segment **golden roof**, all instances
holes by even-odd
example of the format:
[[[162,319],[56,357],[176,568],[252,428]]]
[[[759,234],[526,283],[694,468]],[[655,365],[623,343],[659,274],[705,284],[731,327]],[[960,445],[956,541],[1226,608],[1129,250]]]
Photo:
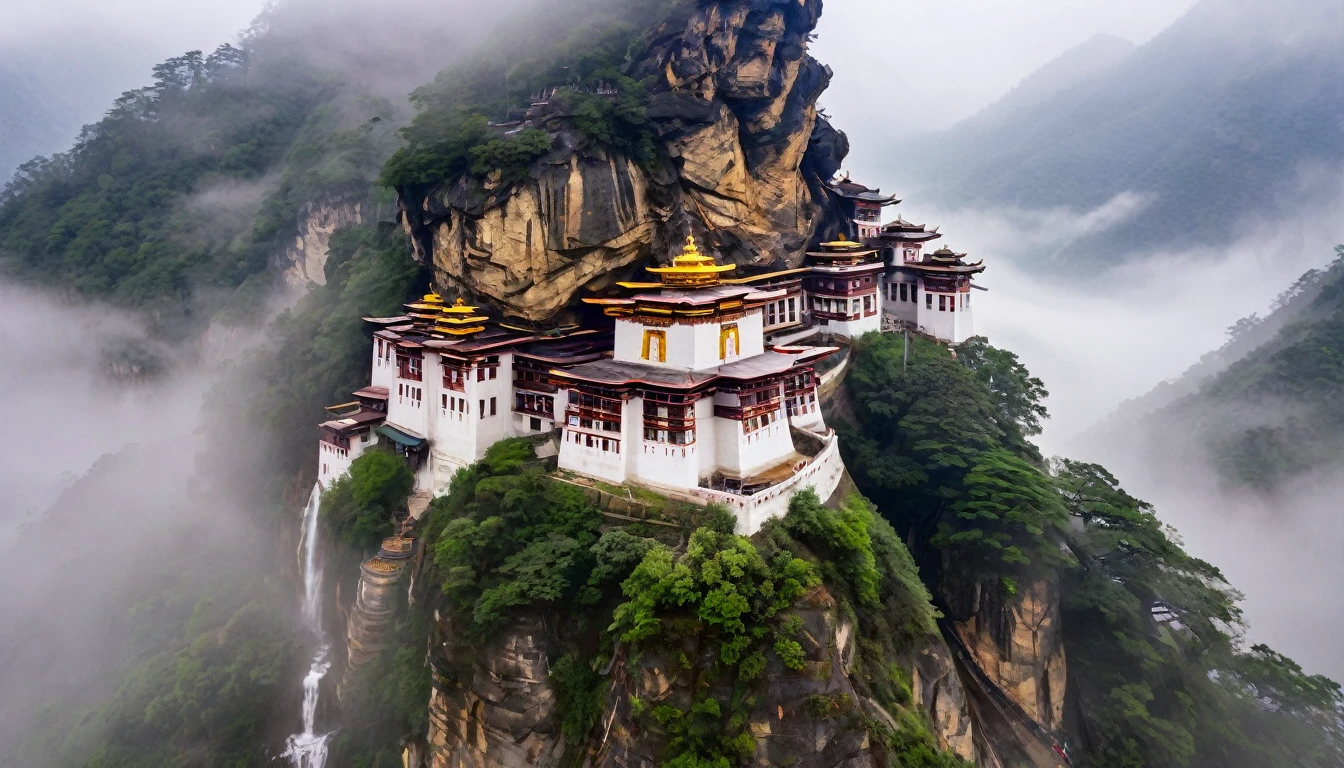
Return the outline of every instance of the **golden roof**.
[[[484,326],[479,324],[486,322],[489,318],[475,314],[479,307],[466,305],[462,298],[458,298],[453,306],[443,307],[435,322],[434,331],[451,335],[461,336],[479,332],[484,330]]]
[[[722,274],[734,270],[736,265],[716,265],[714,258],[700,253],[692,235],[688,236],[686,245],[681,255],[674,258],[672,266],[668,267],[649,268],[647,271],[660,277],[664,286],[686,287],[707,287],[717,285]]]
[[[821,243],[821,247],[825,248],[844,249],[851,249],[864,247],[862,243],[857,242],[846,239],[842,239],[834,241]]]
[[[404,306],[409,309],[418,311],[418,313],[436,313],[442,310],[444,305],[444,299],[438,294],[432,291],[422,297],[420,301],[407,304]],[[412,317],[420,316],[415,312],[411,312]]]

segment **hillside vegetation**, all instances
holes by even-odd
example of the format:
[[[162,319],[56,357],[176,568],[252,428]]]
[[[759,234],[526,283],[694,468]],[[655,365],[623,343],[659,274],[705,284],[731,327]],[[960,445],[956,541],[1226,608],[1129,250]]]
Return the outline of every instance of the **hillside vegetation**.
[[[1304,673],[1298,665],[1263,646],[1243,648],[1239,597],[1214,566],[1187,555],[1147,504],[1129,495],[1104,467],[1065,460],[1046,463],[1023,438],[1037,429],[1044,389],[1011,354],[974,341],[954,359],[945,348],[923,341],[915,343],[907,365],[900,337],[870,334],[858,341],[847,386],[859,427],[851,427],[842,445],[858,485],[912,547],[934,595],[950,599],[951,584],[977,574],[1009,599],[1030,582],[1058,582],[1070,691],[1066,703],[1064,731],[1082,764],[1098,766],[1332,766],[1344,764],[1336,711],[1343,701],[1337,683]]]

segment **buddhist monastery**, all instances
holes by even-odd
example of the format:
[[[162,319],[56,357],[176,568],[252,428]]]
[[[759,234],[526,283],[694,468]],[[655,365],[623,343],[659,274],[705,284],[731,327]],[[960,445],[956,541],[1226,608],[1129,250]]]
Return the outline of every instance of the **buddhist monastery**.
[[[478,461],[493,443],[510,437],[547,436],[561,471],[614,484],[636,484],[688,502],[724,504],[738,515],[739,532],[754,533],[766,520],[785,513],[791,495],[811,486],[824,500],[837,489],[843,470],[835,434],[824,422],[819,403],[820,374],[840,348],[827,343],[877,331],[910,330],[953,345],[972,337],[971,282],[985,267],[948,248],[925,254],[924,245],[942,235],[900,218],[880,225],[882,208],[901,202],[843,177],[827,184],[852,215],[854,233],[819,243],[800,267],[761,275],[737,276],[733,264],[720,264],[690,237],[668,265],[648,268],[651,281],[617,283],[618,291],[585,300],[595,317],[585,324],[541,329],[510,325],[459,298],[451,303],[432,292],[411,303],[397,317],[365,318],[373,329],[371,382],[320,425],[319,480],[327,488],[369,447],[380,444],[403,455],[415,472],[418,492],[443,495],[457,470]]]
[[[823,331],[848,338],[853,338],[868,332],[881,330],[881,288],[886,266],[881,257],[879,249],[848,240],[840,240],[822,244],[819,251],[809,252],[807,256],[811,271],[805,281],[812,321]]]
[[[569,393],[560,447],[559,468],[614,483],[636,483],[670,495],[726,504],[738,514],[740,529],[753,532],[767,519],[783,513],[793,492],[811,486],[825,499],[835,490],[842,472],[834,431],[827,429],[819,409],[815,363],[837,351],[836,347],[766,346],[765,315],[788,292],[722,283],[722,276],[733,269],[699,253],[692,239],[670,267],[650,269],[662,282],[622,284],[632,294],[622,299],[588,299],[616,321],[612,358],[551,371]]]
[[[847,173],[843,178],[835,179],[827,183],[828,188],[837,196],[844,212],[854,223],[854,229],[850,234],[861,241],[876,236],[881,227],[883,213],[882,208],[902,202],[893,196],[882,195],[879,189],[872,189],[852,181]]]

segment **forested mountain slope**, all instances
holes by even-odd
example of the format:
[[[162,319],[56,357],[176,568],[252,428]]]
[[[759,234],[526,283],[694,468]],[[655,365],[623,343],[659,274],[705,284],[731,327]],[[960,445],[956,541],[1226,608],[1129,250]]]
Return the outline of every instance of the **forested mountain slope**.
[[[116,82],[131,69],[129,52],[142,42],[132,37],[109,37],[85,42],[79,57],[61,56],[59,50],[63,41],[45,35],[26,42],[10,41],[0,44],[0,183],[7,182],[19,165],[38,155],[48,155],[68,147],[85,123],[96,122],[118,90]]]
[[[890,156],[891,168],[949,206],[1092,209],[1128,191],[1145,203],[1130,220],[1040,257],[1045,264],[1087,264],[1103,256],[1226,242],[1243,233],[1250,212],[1272,218],[1310,200],[1318,190],[1300,188],[1300,172],[1320,165],[1332,170],[1344,163],[1344,60],[1337,54],[1344,39],[1344,2],[1296,0],[1288,4],[1258,0],[1202,0],[1170,28],[1120,60],[1039,101],[1010,97],[950,130],[901,143]]]
[[[1268,317],[1250,316],[1229,330],[1230,340],[1224,348],[1210,354],[1178,380],[1167,383],[1145,397],[1125,404],[1084,439],[1085,443],[1118,439],[1141,455],[1151,455],[1154,468],[1163,465],[1164,459],[1185,453],[1209,458],[1221,481],[1232,487],[1267,493],[1288,488],[1293,482],[1310,474],[1338,470],[1344,417],[1338,393],[1344,378],[1340,363],[1344,350],[1344,248],[1327,268],[1308,272],[1282,294]]]
[[[828,73],[806,50],[821,2],[784,0],[585,0],[494,8],[515,14],[493,36],[459,24],[412,23],[380,6],[343,16],[327,3],[279,4],[240,44],[164,62],[152,86],[126,94],[69,154],[31,165],[0,201],[0,252],[9,275],[149,317],[155,336],[184,341],[183,368],[209,379],[200,416],[84,470],[6,556],[24,587],[0,594],[8,654],[0,658],[0,762],[108,767],[270,765],[296,726],[306,661],[296,623],[298,513],[316,479],[312,426],[366,381],[370,342],[361,317],[390,315],[429,283],[413,252],[434,267],[436,285],[488,298],[494,311],[550,317],[578,292],[648,260],[672,232],[696,231],[744,265],[764,266],[775,245],[799,251],[834,214],[816,183],[843,158],[847,140],[814,110]],[[755,538],[736,536],[727,510],[677,507],[649,491],[566,483],[526,441],[502,441],[457,478],[414,527],[420,550],[386,606],[384,641],[322,706],[333,766],[578,765],[720,768],[756,763],[953,768],[981,756],[942,623],[1045,745],[1065,747],[1092,766],[1340,766],[1339,687],[1266,648],[1242,648],[1236,595],[1213,565],[1188,556],[1147,506],[1098,465],[1046,462],[1031,442],[1045,416],[1045,387],[1010,353],[977,340],[952,353],[931,341],[872,335],[853,344],[849,373],[830,412],[859,492],[827,505],[805,493]],[[359,606],[363,568],[406,515],[411,471],[396,455],[371,450],[321,498],[319,522],[328,578],[319,599],[336,659]],[[528,227],[506,227],[498,210],[570,185],[588,196],[565,215],[541,205],[522,218],[575,254],[620,251],[629,261],[598,259],[543,305],[517,298],[527,281],[488,281],[490,236],[531,247]],[[265,323],[279,253],[305,234],[306,211],[325,200],[386,201],[379,175],[399,190],[403,232],[364,217],[338,224],[322,244],[322,275],[291,308]],[[417,93],[418,116],[402,134],[401,99],[430,49],[465,56]],[[256,345],[215,368],[210,321],[260,329]],[[537,89],[554,85],[543,120],[523,127]],[[369,40],[403,41],[410,61]],[[613,223],[639,235],[611,245]],[[519,263],[547,263],[538,249]]]

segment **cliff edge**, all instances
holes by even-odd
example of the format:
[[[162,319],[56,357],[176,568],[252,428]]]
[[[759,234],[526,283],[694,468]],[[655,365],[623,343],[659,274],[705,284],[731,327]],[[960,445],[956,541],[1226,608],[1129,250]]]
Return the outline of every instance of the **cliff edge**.
[[[412,238],[417,259],[433,268],[437,285],[493,304],[507,315],[533,321],[555,319],[581,295],[631,277],[690,233],[707,242],[723,261],[747,267],[796,266],[813,237],[843,223],[823,184],[835,174],[848,150],[847,138],[818,114],[816,104],[832,73],[807,53],[807,43],[821,13],[821,0],[719,0],[673,14],[645,36],[642,54],[625,64],[625,73],[649,92],[643,111],[652,134],[655,157],[638,160],[621,151],[583,141],[565,125],[563,109],[544,92],[529,112],[529,125],[549,132],[553,145],[520,180],[504,181],[498,172],[482,181],[465,176],[426,187],[401,187],[402,223]]]

